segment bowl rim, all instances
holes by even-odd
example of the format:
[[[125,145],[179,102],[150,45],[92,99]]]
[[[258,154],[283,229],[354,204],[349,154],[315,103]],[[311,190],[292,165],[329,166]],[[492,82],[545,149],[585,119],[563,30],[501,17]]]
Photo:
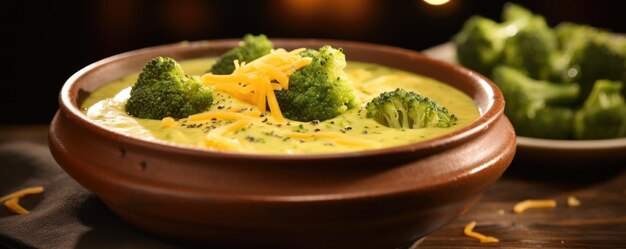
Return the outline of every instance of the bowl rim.
[[[465,77],[471,78],[484,93],[489,101],[479,117],[467,126],[438,137],[413,143],[369,150],[334,153],[299,154],[257,153],[246,153],[205,149],[154,139],[145,139],[115,131],[90,119],[81,111],[79,106],[73,104],[71,91],[81,79],[90,73],[107,65],[128,59],[136,56],[154,53],[187,49],[229,48],[238,43],[241,39],[221,39],[179,42],[142,48],[125,52],[101,59],[82,68],[67,79],[63,85],[58,97],[60,111],[67,117],[77,122],[90,131],[122,142],[141,147],[147,146],[155,150],[198,156],[208,156],[213,158],[226,159],[232,158],[267,161],[282,160],[286,161],[350,159],[386,155],[397,155],[419,151],[435,151],[459,144],[483,133],[493,126],[504,114],[504,98],[498,87],[486,77],[464,67],[429,57],[417,51],[385,45],[346,40],[332,39],[286,38],[273,38],[272,41],[276,44],[304,43],[308,42],[330,44],[341,47],[349,46],[369,50],[376,50],[387,53],[401,54],[408,57],[426,61],[440,67],[445,67]],[[470,96],[475,101],[477,100]]]

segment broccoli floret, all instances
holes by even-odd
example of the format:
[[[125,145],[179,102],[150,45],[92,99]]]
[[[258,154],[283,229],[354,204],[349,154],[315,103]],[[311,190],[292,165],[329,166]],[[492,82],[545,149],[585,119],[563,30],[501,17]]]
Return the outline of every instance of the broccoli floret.
[[[312,58],[312,63],[294,72],[289,78],[289,88],[276,91],[276,96],[282,112],[286,118],[299,121],[325,120],[333,118],[359,105],[357,99],[356,94],[349,81],[347,76],[344,71],[346,64],[345,56],[341,49],[335,49],[330,46],[323,46],[318,50],[308,49],[300,53],[301,56]]]
[[[516,34],[506,40],[503,51],[503,63],[516,68],[525,72],[532,78],[546,80],[550,79],[553,72],[555,70],[553,64],[558,51],[557,40],[555,35],[542,17],[538,16],[533,16],[530,20],[518,30]]]
[[[130,95],[125,107],[127,113],[132,116],[139,118],[152,119],[161,119],[165,117],[184,118],[190,115],[204,111],[213,103],[212,90],[204,87],[200,82],[199,78],[185,75],[182,68],[174,59],[166,57],[156,57],[147,63],[140,74],[136,83],[132,88]]]
[[[485,75],[491,75],[493,68],[502,62],[503,50],[504,50],[508,39],[516,34],[521,30],[533,19],[541,19],[541,17],[536,17],[528,10],[518,5],[510,3],[506,3],[503,9],[503,23],[499,23],[481,16],[473,16],[465,22],[461,31],[452,39],[456,46],[456,53],[458,62],[463,65]]]
[[[230,74],[235,70],[234,61],[237,60],[241,63],[244,62],[249,62],[261,57],[269,53],[273,47],[273,43],[264,35],[255,36],[248,34],[243,37],[243,41],[236,47],[228,51],[211,67],[210,72],[217,75],[223,75]]]
[[[512,3],[508,2],[504,4],[502,12],[502,18],[505,23],[512,24],[517,23],[518,27],[519,26],[523,25],[526,21],[535,15],[529,10],[517,4]]]
[[[506,38],[510,35],[497,23],[489,19],[479,16],[474,16],[465,22],[460,32],[454,36],[453,41],[456,46],[456,56],[459,63],[467,67],[485,75],[490,75],[492,70],[500,61]]]
[[[626,103],[623,96],[620,93],[623,87],[623,83],[619,81],[597,80],[589,96],[584,103],[583,108],[576,112],[574,126],[574,134],[577,139],[601,139],[623,137],[626,135]]]
[[[506,66],[498,66],[494,71],[492,78],[506,96],[508,102],[514,102],[519,99],[520,100],[533,102],[540,101],[550,105],[568,106],[575,102],[579,95],[580,87],[576,84],[568,84],[566,85],[533,79],[524,74],[520,71],[514,68]]]
[[[581,83],[582,91],[582,95],[580,99],[581,103],[591,90],[595,81],[601,79],[615,80],[617,81],[626,80],[626,41],[619,39],[608,33],[604,33],[594,36],[572,60],[572,64],[580,68],[579,77],[578,81]]]
[[[598,29],[585,25],[580,25],[566,22],[560,24],[555,27],[554,32],[557,38],[560,53],[556,57],[555,64],[554,62],[555,73],[552,78],[553,80],[568,83],[580,80],[579,73],[580,69],[579,65],[572,63],[572,59],[583,50],[591,39],[600,33]]]
[[[382,93],[367,103],[366,107],[367,113],[367,117],[371,118],[384,125],[393,128],[407,128],[414,129],[430,127],[436,127],[443,128],[452,126],[456,124],[457,118],[454,114],[449,113],[447,109],[438,105],[436,102],[420,95],[414,92],[408,92],[402,89],[396,89],[395,91]]]
[[[524,113],[518,112],[513,116],[507,114],[514,126],[517,134],[521,136],[554,139],[570,139],[573,128],[574,110],[570,108],[554,106],[530,105],[523,108]],[[538,104],[538,102],[533,102]]]
[[[492,78],[502,91],[506,99],[505,113],[513,124],[518,134],[525,136],[559,139],[565,139],[569,138],[572,130],[573,110],[564,106],[571,105],[578,97],[580,89],[578,84],[556,84],[545,81],[541,81],[530,78],[519,71],[513,68],[505,66],[500,66],[494,69]]]
[[[554,32],[557,38],[560,50],[568,54],[572,54],[581,49],[595,36],[601,31],[591,26],[585,25],[581,25],[573,23],[568,22],[564,22],[559,24],[554,28]]]

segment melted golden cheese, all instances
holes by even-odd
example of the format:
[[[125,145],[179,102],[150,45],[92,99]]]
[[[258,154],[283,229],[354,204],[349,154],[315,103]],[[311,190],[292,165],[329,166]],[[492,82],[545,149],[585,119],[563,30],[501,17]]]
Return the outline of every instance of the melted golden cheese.
[[[449,128],[402,129],[387,128],[365,117],[364,107],[354,108],[335,118],[319,122],[301,122],[281,119],[274,110],[280,109],[272,92],[277,88],[288,88],[288,83],[274,70],[279,70],[287,76],[308,62],[297,59],[290,64],[276,65],[281,57],[269,57],[267,65],[274,65],[270,69],[258,65],[252,69],[241,70],[247,65],[239,65],[239,70],[252,72],[260,68],[267,71],[268,77],[276,78],[277,83],[265,84],[252,83],[245,86],[237,84],[241,79],[232,76],[212,75],[223,82],[207,84],[216,87],[213,105],[205,112],[193,115],[186,119],[174,120],[155,120],[139,119],[128,116],[124,110],[125,101],[129,98],[130,88],[137,78],[137,74],[132,74],[109,84],[91,94],[82,106],[87,116],[96,122],[113,130],[145,139],[169,142],[181,145],[218,150],[228,150],[249,153],[301,154],[346,152],[395,146],[431,139],[464,127],[477,119],[479,115],[477,107],[469,97],[456,89],[435,80],[407,72],[369,63],[348,62],[346,72],[356,91],[359,101],[364,104],[382,92],[403,88],[409,91],[414,91],[435,100],[459,118],[456,125]],[[187,74],[200,75],[208,69],[216,59],[185,60],[180,63]],[[254,90],[260,94],[255,95],[247,94],[241,89]],[[217,90],[218,87],[233,88],[232,92]],[[224,126],[230,127],[223,133],[214,131],[221,131]],[[248,125],[241,125],[240,121],[246,121]],[[255,102],[249,101],[255,98]]]

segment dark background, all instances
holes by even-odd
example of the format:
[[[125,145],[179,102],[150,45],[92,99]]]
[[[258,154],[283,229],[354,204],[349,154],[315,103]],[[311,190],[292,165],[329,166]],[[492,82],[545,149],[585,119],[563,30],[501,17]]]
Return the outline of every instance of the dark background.
[[[263,33],[271,37],[328,38],[353,40],[397,46],[417,50],[421,50],[447,41],[457,32],[468,17],[477,14],[499,20],[501,8],[505,1],[473,0],[452,0],[443,6],[431,6],[420,0],[279,0],[270,1],[238,0],[207,1],[199,0],[160,0],[22,1],[4,1],[1,6],[1,25],[0,106],[0,125],[27,124],[45,124],[49,122],[57,109],[57,94],[65,80],[80,68],[111,55],[139,48],[181,41],[226,38],[238,38],[247,33]],[[625,12],[620,1],[558,0],[515,1],[545,16],[551,26],[563,21],[585,23],[619,32],[626,32]]]

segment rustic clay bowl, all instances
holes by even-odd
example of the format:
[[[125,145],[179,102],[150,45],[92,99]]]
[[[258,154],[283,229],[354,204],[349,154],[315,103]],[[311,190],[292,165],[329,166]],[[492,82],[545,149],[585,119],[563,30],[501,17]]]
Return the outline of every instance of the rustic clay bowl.
[[[437,79],[459,89],[472,97],[480,108],[482,116],[469,126],[437,139],[391,148],[351,153],[308,155],[261,155],[215,152],[144,140],[113,132],[89,120],[78,107],[88,94],[106,83],[137,71],[150,59],[157,56],[169,56],[179,60],[218,55],[237,44],[237,40],[218,40],[167,45],[132,51],[101,60],[82,69],[67,80],[60,93],[60,109],[52,121],[50,131],[50,148],[56,160],[70,176],[91,191],[124,220],[146,231],[188,245],[224,248],[396,248],[405,247],[443,226],[469,209],[485,189],[498,180],[514,156],[516,140],[512,126],[503,115],[504,101],[500,91],[484,77],[463,68],[428,58],[416,52],[392,47],[344,41],[316,40],[275,40],[275,46],[290,49],[301,47],[317,48],[327,44],[343,48],[349,60],[373,62],[410,71]]]

